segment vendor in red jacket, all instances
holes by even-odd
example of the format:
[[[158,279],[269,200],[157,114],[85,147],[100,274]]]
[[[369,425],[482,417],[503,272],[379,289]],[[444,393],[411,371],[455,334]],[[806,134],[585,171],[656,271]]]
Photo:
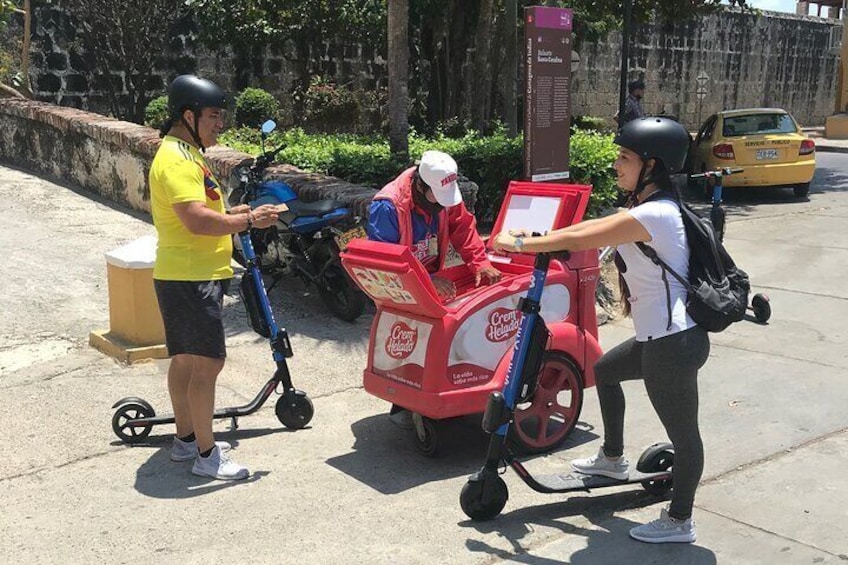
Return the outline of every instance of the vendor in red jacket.
[[[501,273],[491,265],[487,257],[484,244],[476,230],[476,220],[463,203],[457,180],[457,164],[451,156],[443,152],[430,150],[423,153],[419,165],[409,168],[387,185],[375,196],[371,206],[367,231],[369,239],[409,246],[413,254],[431,275],[443,269],[449,244],[453,245],[463,260],[475,274],[475,285],[496,283],[501,277]],[[438,293],[445,300],[454,299],[456,292],[453,282],[433,275],[432,279]]]

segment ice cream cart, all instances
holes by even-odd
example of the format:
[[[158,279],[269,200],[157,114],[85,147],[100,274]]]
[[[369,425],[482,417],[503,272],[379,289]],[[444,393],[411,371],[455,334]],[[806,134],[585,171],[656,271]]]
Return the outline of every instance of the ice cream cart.
[[[504,276],[496,285],[475,287],[473,274],[465,264],[443,269],[438,275],[453,281],[457,289],[456,298],[444,304],[438,296],[428,273],[405,246],[355,239],[342,255],[342,263],[354,281],[374,300],[377,310],[371,330],[367,365],[364,370],[364,388],[368,393],[412,411],[418,445],[425,454],[434,455],[438,447],[437,420],[484,412],[489,393],[503,386],[521,317],[517,305],[530,283],[534,257],[525,253],[498,255],[489,250],[489,259]],[[598,250],[573,253],[566,262],[552,261],[540,310],[549,332],[536,390],[516,411],[513,439],[528,452],[546,452],[560,444],[576,424],[583,403],[583,388],[594,385],[593,365],[600,355],[595,308],[595,290],[599,275]],[[541,233],[580,222],[588,204],[591,186],[524,182],[510,183],[492,233],[523,227]]]

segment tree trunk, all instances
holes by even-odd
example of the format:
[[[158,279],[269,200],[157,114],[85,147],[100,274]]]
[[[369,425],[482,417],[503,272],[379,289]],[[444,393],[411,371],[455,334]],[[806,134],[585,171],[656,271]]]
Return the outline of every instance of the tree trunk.
[[[25,0],[23,9],[24,25],[24,34],[22,43],[21,64],[21,85],[20,89],[27,98],[32,98],[32,92],[29,73],[30,61],[31,29],[31,4],[30,0]]]
[[[393,157],[399,160],[408,160],[408,61],[409,57],[408,36],[409,10],[408,0],[388,0],[388,63],[390,142],[390,149]]]
[[[479,131],[485,130],[488,113],[490,94],[490,74],[489,70],[490,38],[492,28],[493,0],[481,0],[476,33],[474,67],[472,81],[472,106],[471,110],[472,126]]]
[[[518,11],[517,0],[505,0],[505,21],[504,26],[505,32],[504,36],[505,46],[505,68],[503,80],[504,92],[505,118],[509,137],[515,137],[518,131],[517,98],[518,52],[518,40],[517,35]]]

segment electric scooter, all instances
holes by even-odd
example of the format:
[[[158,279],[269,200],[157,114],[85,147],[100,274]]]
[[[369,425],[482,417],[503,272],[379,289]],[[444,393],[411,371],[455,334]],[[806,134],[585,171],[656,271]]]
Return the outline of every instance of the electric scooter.
[[[726,223],[725,219],[726,215],[724,210],[721,206],[723,188],[722,177],[743,172],[745,169],[725,167],[712,171],[707,171],[689,176],[692,180],[704,179],[708,186],[712,183],[710,221],[720,241],[724,239]],[[769,298],[765,293],[757,293],[752,296],[751,304],[747,305],[747,309],[752,311],[757,322],[764,324],[768,321],[771,315],[771,308]]]
[[[281,388],[281,395],[276,403],[275,412],[278,419],[287,429],[302,429],[308,425],[314,415],[314,407],[306,393],[294,388],[286,359],[294,356],[287,331],[277,325],[272,312],[265,287],[260,274],[249,231],[239,233],[247,269],[242,279],[240,290],[254,331],[269,339],[273,357],[277,367],[275,373],[251,402],[246,405],[215,410],[213,419],[231,419],[233,429],[238,429],[238,418],[249,415],[257,411],[274,392]],[[121,441],[132,444],[144,441],[150,433],[154,425],[175,423],[174,415],[157,416],[152,406],[146,401],[137,397],[126,397],[112,405],[116,410],[112,419],[112,429]]]
[[[539,314],[540,304],[548,269],[552,255],[540,253],[536,255],[531,283],[526,296],[518,303],[522,318],[502,392],[491,392],[483,419],[482,428],[491,435],[485,463],[481,470],[470,476],[460,495],[460,504],[466,515],[473,520],[482,521],[493,519],[503,510],[508,498],[508,487],[500,475],[501,462],[511,467],[530,488],[540,493],[563,493],[639,483],[650,493],[659,496],[665,496],[672,487],[673,446],[669,443],[659,443],[650,447],[641,455],[636,468],[625,481],[599,476],[591,476],[575,472],[537,476],[532,475],[517,458],[506,441],[510,425],[514,420],[516,405],[533,397],[546,342],[546,329],[544,321]],[[566,252],[557,256],[569,256]]]

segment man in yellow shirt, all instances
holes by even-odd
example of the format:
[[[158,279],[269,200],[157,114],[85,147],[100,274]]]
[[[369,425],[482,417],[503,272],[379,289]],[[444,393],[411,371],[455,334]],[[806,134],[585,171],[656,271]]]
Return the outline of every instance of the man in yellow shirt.
[[[168,87],[170,120],[161,129],[163,140],[152,164],[149,177],[152,215],[158,235],[158,247],[153,276],[156,293],[165,328],[166,342],[171,360],[168,375],[168,386],[175,416],[176,432],[170,458],[175,461],[194,461],[192,473],[224,480],[244,479],[250,475],[248,469],[232,461],[225,453],[230,446],[224,442],[215,443],[212,429],[216,380],[224,365],[226,353],[222,316],[223,298],[233,274],[230,264],[233,234],[255,227],[266,228],[277,222],[277,210],[268,204],[252,210],[246,205],[225,211],[220,184],[207,166],[202,151],[215,144],[224,124],[225,95],[214,83],[191,75],[181,75]]]

